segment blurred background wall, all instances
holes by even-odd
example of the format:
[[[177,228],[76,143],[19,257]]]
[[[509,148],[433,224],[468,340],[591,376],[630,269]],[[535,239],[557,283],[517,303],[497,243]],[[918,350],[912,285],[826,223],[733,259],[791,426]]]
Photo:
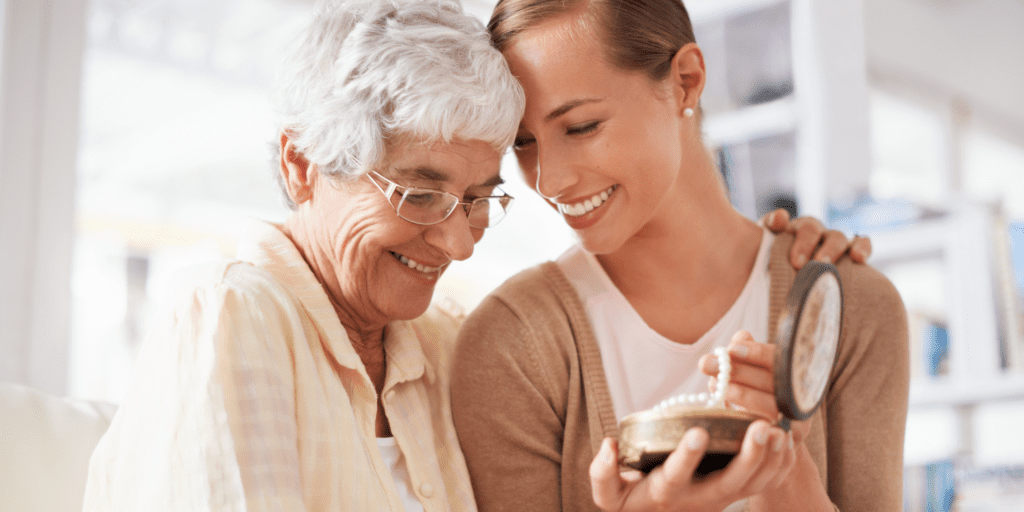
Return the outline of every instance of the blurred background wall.
[[[1024,496],[1024,437],[1016,434],[1024,414],[1024,0],[691,0],[687,2],[706,58],[705,131],[736,208],[753,219],[776,207],[818,217],[834,228],[871,236],[876,250],[871,262],[888,275],[902,293],[911,321],[912,382],[906,453],[905,510],[1019,510]],[[268,91],[283,49],[310,15],[313,0],[0,0],[0,380],[29,384],[52,393],[119,402],[129,384],[133,361],[145,332],[148,313],[175,267],[233,254],[239,218],[252,217],[278,221],[287,213],[271,176],[270,149],[275,133]],[[439,285],[439,296],[451,297],[468,309],[515,271],[558,255],[574,241],[565,224],[524,186],[511,159],[505,158],[506,190],[517,198],[513,214],[485,236],[471,261],[454,264]],[[463,0],[467,9],[486,21],[494,0]]]

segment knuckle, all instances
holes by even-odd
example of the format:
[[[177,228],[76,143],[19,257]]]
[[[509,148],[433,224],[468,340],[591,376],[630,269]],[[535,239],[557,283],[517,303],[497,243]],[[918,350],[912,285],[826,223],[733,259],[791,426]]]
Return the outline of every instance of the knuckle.
[[[849,243],[849,240],[843,232],[836,230],[828,230],[825,234],[826,240],[832,243],[840,244],[845,245]]]
[[[670,499],[666,492],[664,488],[659,488],[657,492],[652,493],[651,500],[652,503],[655,507],[655,509],[660,511],[669,510],[673,500]]]
[[[796,226],[798,235],[807,236],[819,236],[823,230],[823,226],[814,219],[806,219],[805,221]]]
[[[857,242],[861,247],[862,249],[868,251],[866,252],[871,252],[872,248],[872,242],[870,238],[865,237],[857,238]]]

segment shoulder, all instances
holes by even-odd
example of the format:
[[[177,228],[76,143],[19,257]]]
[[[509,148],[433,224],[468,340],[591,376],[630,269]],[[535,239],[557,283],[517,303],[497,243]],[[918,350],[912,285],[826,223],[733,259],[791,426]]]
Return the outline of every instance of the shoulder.
[[[553,318],[564,318],[566,309],[580,304],[578,296],[570,283],[555,264],[548,262],[523,270],[507,280],[484,299],[470,316],[468,320],[492,314],[497,310],[505,309],[525,321],[535,322]]]
[[[844,257],[835,265],[840,275],[844,300],[844,314],[846,319],[860,322],[867,321],[887,325],[906,322],[906,314],[901,297],[891,281],[871,265],[852,262],[848,257]]]
[[[553,263],[545,263],[524,270],[510,278],[485,298],[467,318],[462,331],[465,336],[479,337],[483,333],[497,330],[522,329],[533,331],[545,331],[572,320],[570,316],[571,311],[577,309],[582,310],[582,306],[572,287],[558,268]]]
[[[909,329],[905,307],[895,287],[881,272],[867,264],[852,263],[847,257],[836,264],[841,277],[843,290],[843,312],[842,331],[834,384],[841,389],[845,382],[846,369],[863,368],[857,373],[866,372],[887,382],[900,382],[905,392],[909,360]]]
[[[244,261],[222,260],[186,267],[174,273],[167,292],[157,306],[156,315],[147,335],[147,345],[188,354],[201,354],[207,352],[224,355],[242,352],[253,355],[266,353],[280,354],[303,335],[303,313],[300,303],[286,286],[266,270]]]
[[[168,293],[164,295],[163,301],[179,304],[185,301],[193,301],[200,297],[207,298],[196,306],[206,309],[222,304],[224,300],[244,301],[256,306],[279,306],[292,305],[292,292],[268,271],[245,261],[233,260],[218,260],[191,266],[176,270],[169,279]]]
[[[484,299],[466,319],[459,333],[456,348],[455,365],[468,371],[484,371],[497,365],[510,364],[546,373],[564,361],[567,365],[574,348],[574,332],[586,318],[581,304],[570,284],[554,263],[545,263],[525,270],[510,278]]]
[[[840,277],[843,293],[845,317],[850,320],[850,316],[861,320],[866,312],[892,312],[892,315],[876,315],[875,320],[886,322],[906,320],[903,305],[898,292],[889,280],[880,272],[869,264],[854,263],[848,256],[843,256],[835,265]],[[791,285],[796,274],[789,261],[789,252],[793,242],[793,235],[788,233],[776,234],[772,247],[770,265],[773,284],[773,293],[785,295]]]

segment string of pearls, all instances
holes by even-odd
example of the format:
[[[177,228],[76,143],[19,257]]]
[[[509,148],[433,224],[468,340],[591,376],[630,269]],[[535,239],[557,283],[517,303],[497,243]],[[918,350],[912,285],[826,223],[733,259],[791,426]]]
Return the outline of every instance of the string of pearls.
[[[672,406],[691,404],[705,403],[707,407],[724,407],[724,397],[726,393],[730,382],[731,374],[731,360],[725,347],[718,347],[713,352],[717,358],[719,371],[717,378],[717,385],[714,393],[684,394],[678,395],[667,399],[654,406],[652,410],[659,411]]]

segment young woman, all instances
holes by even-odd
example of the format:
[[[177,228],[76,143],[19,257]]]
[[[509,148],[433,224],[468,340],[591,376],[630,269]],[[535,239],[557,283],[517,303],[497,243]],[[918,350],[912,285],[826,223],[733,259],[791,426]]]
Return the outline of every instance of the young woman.
[[[837,262],[845,292],[844,324],[838,361],[819,412],[787,433],[763,419],[749,427],[740,455],[725,469],[699,481],[691,476],[707,444],[707,433],[697,428],[688,432],[665,464],[647,476],[618,472],[616,443],[617,423],[626,414],[649,408],[670,395],[705,391],[717,365],[700,357],[726,345],[734,361],[727,402],[774,419],[771,336],[795,272],[787,259],[794,237],[769,233],[732,208],[701,136],[699,100],[706,80],[703,58],[680,0],[501,0],[489,25],[492,38],[526,91],[527,105],[514,148],[526,180],[557,209],[576,233],[580,242],[556,260],[518,274],[489,296],[467,320],[460,333],[453,373],[453,413],[480,510],[805,510],[901,510],[902,447],[908,388],[906,316],[897,292],[879,272],[845,258]]]

